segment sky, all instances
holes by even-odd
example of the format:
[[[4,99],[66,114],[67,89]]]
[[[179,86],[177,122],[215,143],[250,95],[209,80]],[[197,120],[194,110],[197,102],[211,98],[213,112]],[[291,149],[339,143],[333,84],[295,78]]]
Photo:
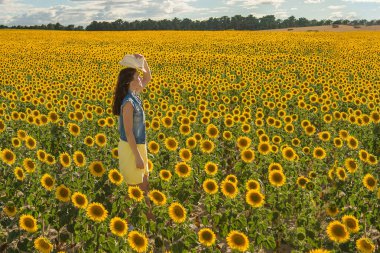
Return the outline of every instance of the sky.
[[[285,19],[292,15],[297,19],[301,17],[318,20],[327,19],[335,20],[342,19],[354,20],[359,19],[365,19],[369,20],[380,19],[380,0],[0,0],[0,25],[38,25],[58,22],[63,25],[87,26],[93,21],[106,21],[110,22],[120,19],[126,21],[145,20],[149,18],[153,20],[172,19],[176,17],[180,19],[188,18],[194,20],[205,20],[211,17],[216,17],[241,15],[245,17],[251,14],[258,18],[267,15],[274,15],[278,19]]]

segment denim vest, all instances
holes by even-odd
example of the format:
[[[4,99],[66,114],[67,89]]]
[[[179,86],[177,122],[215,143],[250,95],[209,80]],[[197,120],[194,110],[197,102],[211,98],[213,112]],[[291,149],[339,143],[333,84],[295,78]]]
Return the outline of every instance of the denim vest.
[[[142,106],[142,102],[138,96],[129,90],[127,94],[122,101],[120,113],[119,118],[119,127],[120,139],[126,141],[127,141],[124,125],[122,111],[123,106],[125,105],[127,101],[131,102],[134,109],[133,112],[133,132],[136,142],[136,144],[145,144],[146,140],[145,118],[145,114]]]

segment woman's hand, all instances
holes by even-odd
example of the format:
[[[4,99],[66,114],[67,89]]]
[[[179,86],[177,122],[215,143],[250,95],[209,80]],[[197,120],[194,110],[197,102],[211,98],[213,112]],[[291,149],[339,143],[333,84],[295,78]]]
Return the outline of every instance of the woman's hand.
[[[137,158],[136,156],[135,162],[136,160],[136,168],[140,169],[144,169],[144,162],[140,154]]]
[[[140,58],[144,58],[144,56],[140,54],[133,54],[135,58],[139,59]]]

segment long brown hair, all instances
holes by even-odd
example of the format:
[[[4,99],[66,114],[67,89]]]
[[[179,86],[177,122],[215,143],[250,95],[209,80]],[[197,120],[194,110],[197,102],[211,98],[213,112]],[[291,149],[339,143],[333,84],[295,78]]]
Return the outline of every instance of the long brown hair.
[[[123,98],[127,95],[129,87],[130,87],[130,83],[134,78],[134,74],[138,71],[134,68],[128,68],[130,67],[122,69],[119,73],[117,83],[115,89],[113,101],[112,111],[113,115],[120,115],[120,109]]]

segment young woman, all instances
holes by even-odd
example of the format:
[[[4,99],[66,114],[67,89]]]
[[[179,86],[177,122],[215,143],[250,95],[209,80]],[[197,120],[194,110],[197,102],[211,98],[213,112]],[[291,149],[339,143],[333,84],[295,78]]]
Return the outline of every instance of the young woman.
[[[154,219],[149,199],[147,195],[149,189],[148,180],[149,175],[145,125],[145,115],[142,102],[138,95],[146,86],[151,79],[151,72],[144,57],[144,65],[145,71],[141,79],[136,68],[130,67],[122,69],[119,73],[114,95],[113,106],[113,114],[119,116],[119,131],[120,137],[118,145],[119,169],[124,178],[125,182],[130,186],[138,186],[144,193],[145,200],[149,208],[147,218],[150,220]],[[133,54],[138,59],[144,56],[139,54]]]

